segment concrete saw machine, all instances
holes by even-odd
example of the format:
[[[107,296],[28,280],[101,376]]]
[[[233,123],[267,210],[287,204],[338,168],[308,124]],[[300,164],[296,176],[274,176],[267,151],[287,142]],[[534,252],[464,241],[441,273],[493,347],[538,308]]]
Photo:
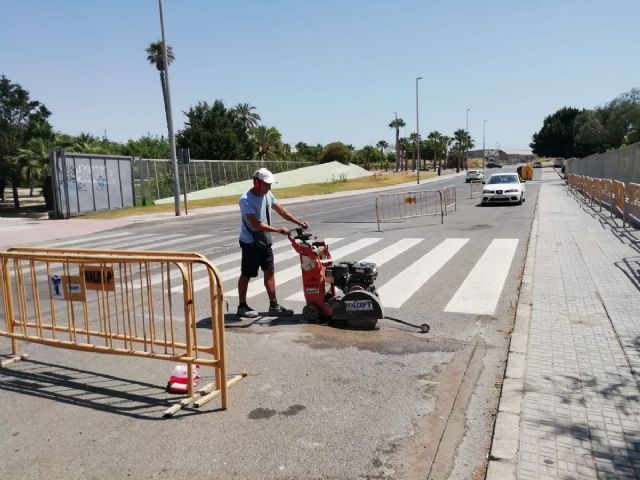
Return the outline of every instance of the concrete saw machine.
[[[303,317],[310,323],[324,323],[334,320],[345,321],[349,326],[360,329],[373,329],[379,319],[384,318],[383,308],[374,284],[378,274],[376,264],[369,262],[343,261],[334,263],[331,257],[328,245],[323,241],[315,239],[310,231],[299,228],[289,232],[289,239],[293,247],[300,257],[304,293],[306,305],[303,309]]]

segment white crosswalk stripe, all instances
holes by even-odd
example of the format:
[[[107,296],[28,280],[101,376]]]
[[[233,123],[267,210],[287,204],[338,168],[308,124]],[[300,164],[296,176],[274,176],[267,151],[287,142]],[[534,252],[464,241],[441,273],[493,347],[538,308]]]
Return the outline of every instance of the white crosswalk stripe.
[[[343,237],[327,239],[334,262],[342,259],[373,262],[381,274],[378,279],[378,293],[384,308],[401,308],[446,268],[447,264],[471,242],[466,238],[453,238],[445,239],[429,251],[424,238],[404,238],[391,242],[382,237],[366,237],[355,240],[349,239],[351,243],[334,249],[335,244],[345,241]],[[472,268],[467,272],[456,269],[454,275],[447,274],[447,282],[451,283],[450,292],[456,292],[449,298],[443,298],[444,312],[463,314],[491,315],[495,312],[517,250],[519,241],[515,239],[493,239],[479,257],[476,263],[466,262]],[[186,234],[136,234],[129,231],[56,243],[50,246],[84,247],[93,248],[103,244],[107,248],[130,248],[134,250],[160,250],[175,245],[185,251],[199,251],[196,247],[201,244],[209,246],[221,245],[229,239],[213,234],[190,235]],[[276,267],[283,265],[283,269],[276,272],[278,288],[286,302],[304,302],[299,258],[287,238],[273,244]],[[225,293],[225,297],[237,297],[238,293],[235,282],[240,275],[241,252],[239,247],[231,253],[209,259],[219,270],[226,287],[235,287]],[[172,265],[169,271],[154,268],[148,282],[156,288],[168,289],[170,279],[172,293],[181,294],[183,286],[179,269]],[[195,292],[201,292],[209,287],[209,279],[205,268],[196,264],[193,268],[194,281],[193,286]],[[247,299],[265,294],[262,276],[249,283]],[[36,270],[38,280],[46,281],[46,266],[39,265]],[[395,259],[406,266],[410,255],[411,265],[399,271]],[[61,274],[62,265],[57,265],[50,274]],[[377,244],[382,246],[377,249],[369,248]],[[380,279],[389,279],[380,286]]]
[[[494,239],[468,275],[445,309],[446,312],[466,313],[492,315],[494,313],[518,245],[518,239]]]
[[[383,239],[379,237],[372,238],[364,238],[356,241],[348,245],[331,252],[331,256],[334,261],[345,256],[367,247]],[[279,286],[292,280],[301,278],[301,272],[299,264],[292,266],[276,273],[276,279]],[[247,293],[247,298],[253,297],[261,293],[264,289],[262,278],[250,283]],[[228,296],[238,296],[238,290],[234,289],[226,294]]]
[[[414,294],[464,246],[470,239],[446,239],[432,250],[420,258],[389,281],[377,290],[384,306],[391,308],[399,308]]]
[[[221,276],[224,282],[228,282],[240,276],[241,272],[241,267],[239,265],[221,272]],[[274,255],[274,262],[277,266],[278,262],[282,262],[298,256],[298,254],[292,247],[290,250],[285,252]],[[208,277],[198,279],[194,283],[194,293],[210,286]],[[328,238],[324,240],[329,244],[340,242],[339,241],[343,238]]]
[[[135,234],[132,232],[119,232],[115,233],[93,236],[86,238],[78,239],[67,241],[51,243],[47,243],[46,246],[57,247],[63,247],[65,248],[73,245],[82,244],[87,244],[96,240],[114,239],[114,238],[131,236]]]

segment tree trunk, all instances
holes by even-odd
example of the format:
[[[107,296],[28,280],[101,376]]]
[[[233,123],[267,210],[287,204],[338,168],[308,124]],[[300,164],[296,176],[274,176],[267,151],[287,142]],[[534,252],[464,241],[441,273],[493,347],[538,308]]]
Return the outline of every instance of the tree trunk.
[[[167,130],[169,127],[169,115],[167,98],[166,87],[164,72],[160,70],[160,77],[163,96],[167,126]]]
[[[400,160],[399,139],[399,128],[400,127],[396,126],[396,167],[395,171],[396,173],[399,171],[400,167]]]
[[[20,204],[18,191],[17,182],[13,181],[15,182],[12,182],[12,189],[14,200],[14,207],[16,210],[20,208]]]

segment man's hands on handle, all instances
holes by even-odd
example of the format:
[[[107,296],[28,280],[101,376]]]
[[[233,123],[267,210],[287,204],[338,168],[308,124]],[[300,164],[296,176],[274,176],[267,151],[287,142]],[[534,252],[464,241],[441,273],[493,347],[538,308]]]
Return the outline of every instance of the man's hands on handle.
[[[289,227],[283,226],[278,228],[278,233],[282,234],[283,235],[288,235],[290,231]],[[309,228],[309,224],[305,221],[302,221],[298,223],[302,229],[307,229]]]

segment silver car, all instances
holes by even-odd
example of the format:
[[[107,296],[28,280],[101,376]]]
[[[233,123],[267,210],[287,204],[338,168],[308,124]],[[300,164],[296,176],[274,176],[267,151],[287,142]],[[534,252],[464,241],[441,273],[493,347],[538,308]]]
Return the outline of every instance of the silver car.
[[[468,170],[466,174],[465,181],[466,183],[475,182],[480,182],[482,181],[484,177],[483,173],[479,170]]]
[[[490,203],[511,203],[522,204],[525,200],[525,189],[524,180],[521,180],[517,173],[498,173],[490,176],[483,189],[482,198],[482,205],[486,205]]]

